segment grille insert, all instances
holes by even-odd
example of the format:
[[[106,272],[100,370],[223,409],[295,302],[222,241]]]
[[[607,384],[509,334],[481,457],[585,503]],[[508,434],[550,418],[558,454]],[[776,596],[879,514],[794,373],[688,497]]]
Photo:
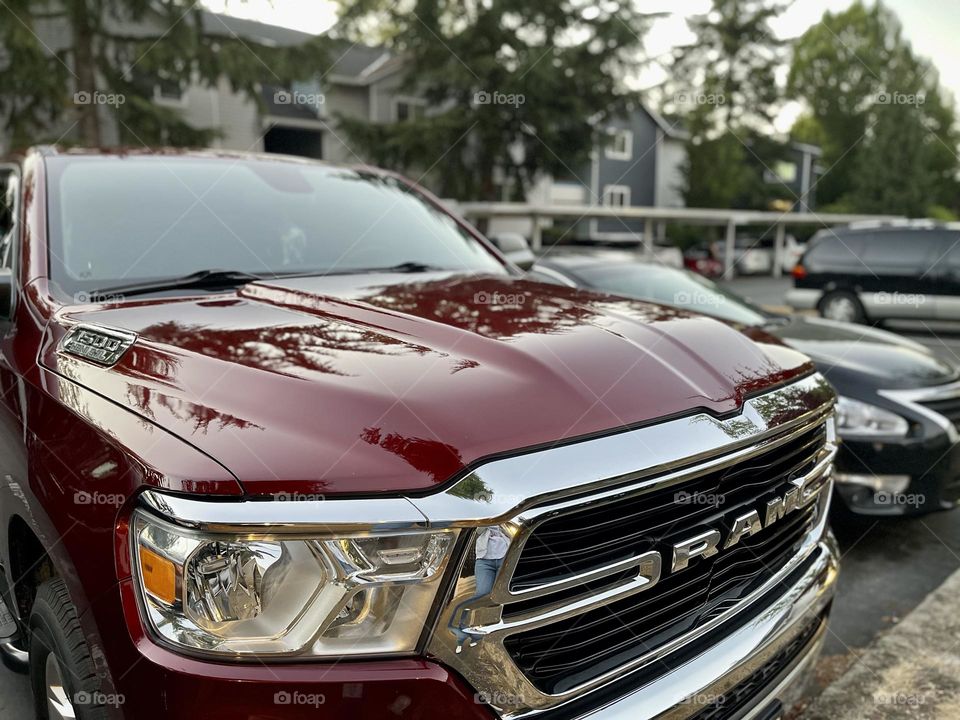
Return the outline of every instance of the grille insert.
[[[795,553],[815,521],[816,503],[790,514],[727,551],[708,559],[695,558],[687,569],[671,574],[665,571],[658,584],[651,589],[569,618],[506,637],[503,643],[517,665],[541,692],[559,694],[650,652],[718,616],[772,578]],[[713,471],[679,485],[550,518],[535,529],[522,550],[510,587],[518,590],[558,580],[655,549],[668,559],[672,545],[708,528],[721,528],[725,537],[732,517],[749,510],[761,510],[767,501],[783,494],[790,486],[791,479],[811,472],[826,441],[825,427],[817,426],[788,441],[721,470]],[[554,595],[522,601],[524,611],[556,601]],[[520,603],[510,603],[503,609],[506,616]]]

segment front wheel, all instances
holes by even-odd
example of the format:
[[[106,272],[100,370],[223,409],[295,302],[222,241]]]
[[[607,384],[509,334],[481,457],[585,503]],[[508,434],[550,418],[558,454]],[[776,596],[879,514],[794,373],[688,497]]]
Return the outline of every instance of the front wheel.
[[[39,587],[30,617],[30,678],[37,720],[101,720],[108,717],[106,708],[100,703],[99,682],[74,606],[70,600],[65,584],[60,578],[51,578]]]
[[[831,320],[852,323],[864,323],[866,319],[864,308],[855,294],[844,291],[833,291],[826,294],[821,300],[818,307],[822,317]]]

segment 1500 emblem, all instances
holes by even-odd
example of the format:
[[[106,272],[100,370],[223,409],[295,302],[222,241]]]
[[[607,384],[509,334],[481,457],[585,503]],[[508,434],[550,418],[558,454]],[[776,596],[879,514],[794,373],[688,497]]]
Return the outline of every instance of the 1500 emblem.
[[[62,352],[79,357],[102,366],[112,366],[117,362],[136,339],[136,335],[130,332],[97,326],[81,324],[73,327],[65,336],[60,346]]]

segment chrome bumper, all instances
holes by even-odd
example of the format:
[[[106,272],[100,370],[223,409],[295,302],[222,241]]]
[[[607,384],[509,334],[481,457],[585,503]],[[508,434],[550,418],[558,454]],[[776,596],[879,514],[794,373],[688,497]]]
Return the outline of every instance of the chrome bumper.
[[[682,720],[695,715],[714,700],[748,678],[794,639],[807,624],[824,613],[833,597],[839,566],[839,553],[832,537],[826,536],[819,546],[819,556],[803,577],[767,610],[687,664],[638,689],[607,706],[581,716],[593,720]],[[739,718],[748,720],[764,710],[778,698],[786,711],[800,699],[813,664],[818,656],[826,630],[825,622],[801,653],[772,684],[758,695]]]

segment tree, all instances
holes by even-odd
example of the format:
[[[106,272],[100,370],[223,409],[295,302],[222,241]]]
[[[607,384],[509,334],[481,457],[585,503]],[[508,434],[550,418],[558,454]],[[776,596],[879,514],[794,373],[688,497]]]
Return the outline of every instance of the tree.
[[[783,11],[785,5],[767,0],[714,0],[710,12],[688,19],[688,26],[696,37],[694,43],[677,49],[672,69],[674,94],[669,95],[665,111],[681,114],[690,133],[687,154],[685,199],[688,205],[702,207],[765,207],[776,193],[776,187],[763,182],[763,170],[773,167],[783,154],[782,146],[769,140],[781,95],[775,76],[777,66],[783,62],[783,43],[774,34],[769,22]]]
[[[853,210],[924,215],[929,205],[957,206],[957,138],[952,100],[941,93],[937,75],[928,61],[917,57],[905,39],[897,16],[879,2],[870,8],[859,1],[843,12],[828,12],[796,41],[787,87],[806,103],[823,137],[823,163],[828,170],[819,182],[817,192],[822,204]]]
[[[375,125],[343,117],[337,118],[349,140],[374,162],[407,171],[432,172],[444,196],[495,201],[505,191],[519,199],[542,174],[568,175],[584,166],[605,122],[627,108],[631,97],[620,81],[637,66],[649,17],[637,11],[635,0],[613,0],[599,4],[591,0],[532,3],[525,0],[413,0],[397,3],[392,0],[342,0],[341,29],[353,37],[372,39],[372,32],[403,60],[405,91],[425,97],[430,108],[420,116],[400,122]]]
[[[154,86],[159,82],[184,84],[195,80],[212,85],[225,76],[235,88],[258,100],[261,81],[284,85],[303,78],[305,68],[320,68],[326,55],[326,40],[319,39],[294,47],[275,47],[249,37],[239,38],[220,22],[204,22],[205,15],[198,3],[182,0],[6,0],[0,4],[0,115],[15,144],[37,142],[37,128],[75,122],[76,131],[67,136],[90,146],[104,145],[103,123],[106,112],[115,111],[122,143],[206,144],[212,130],[192,128],[175,110],[153,103]]]

